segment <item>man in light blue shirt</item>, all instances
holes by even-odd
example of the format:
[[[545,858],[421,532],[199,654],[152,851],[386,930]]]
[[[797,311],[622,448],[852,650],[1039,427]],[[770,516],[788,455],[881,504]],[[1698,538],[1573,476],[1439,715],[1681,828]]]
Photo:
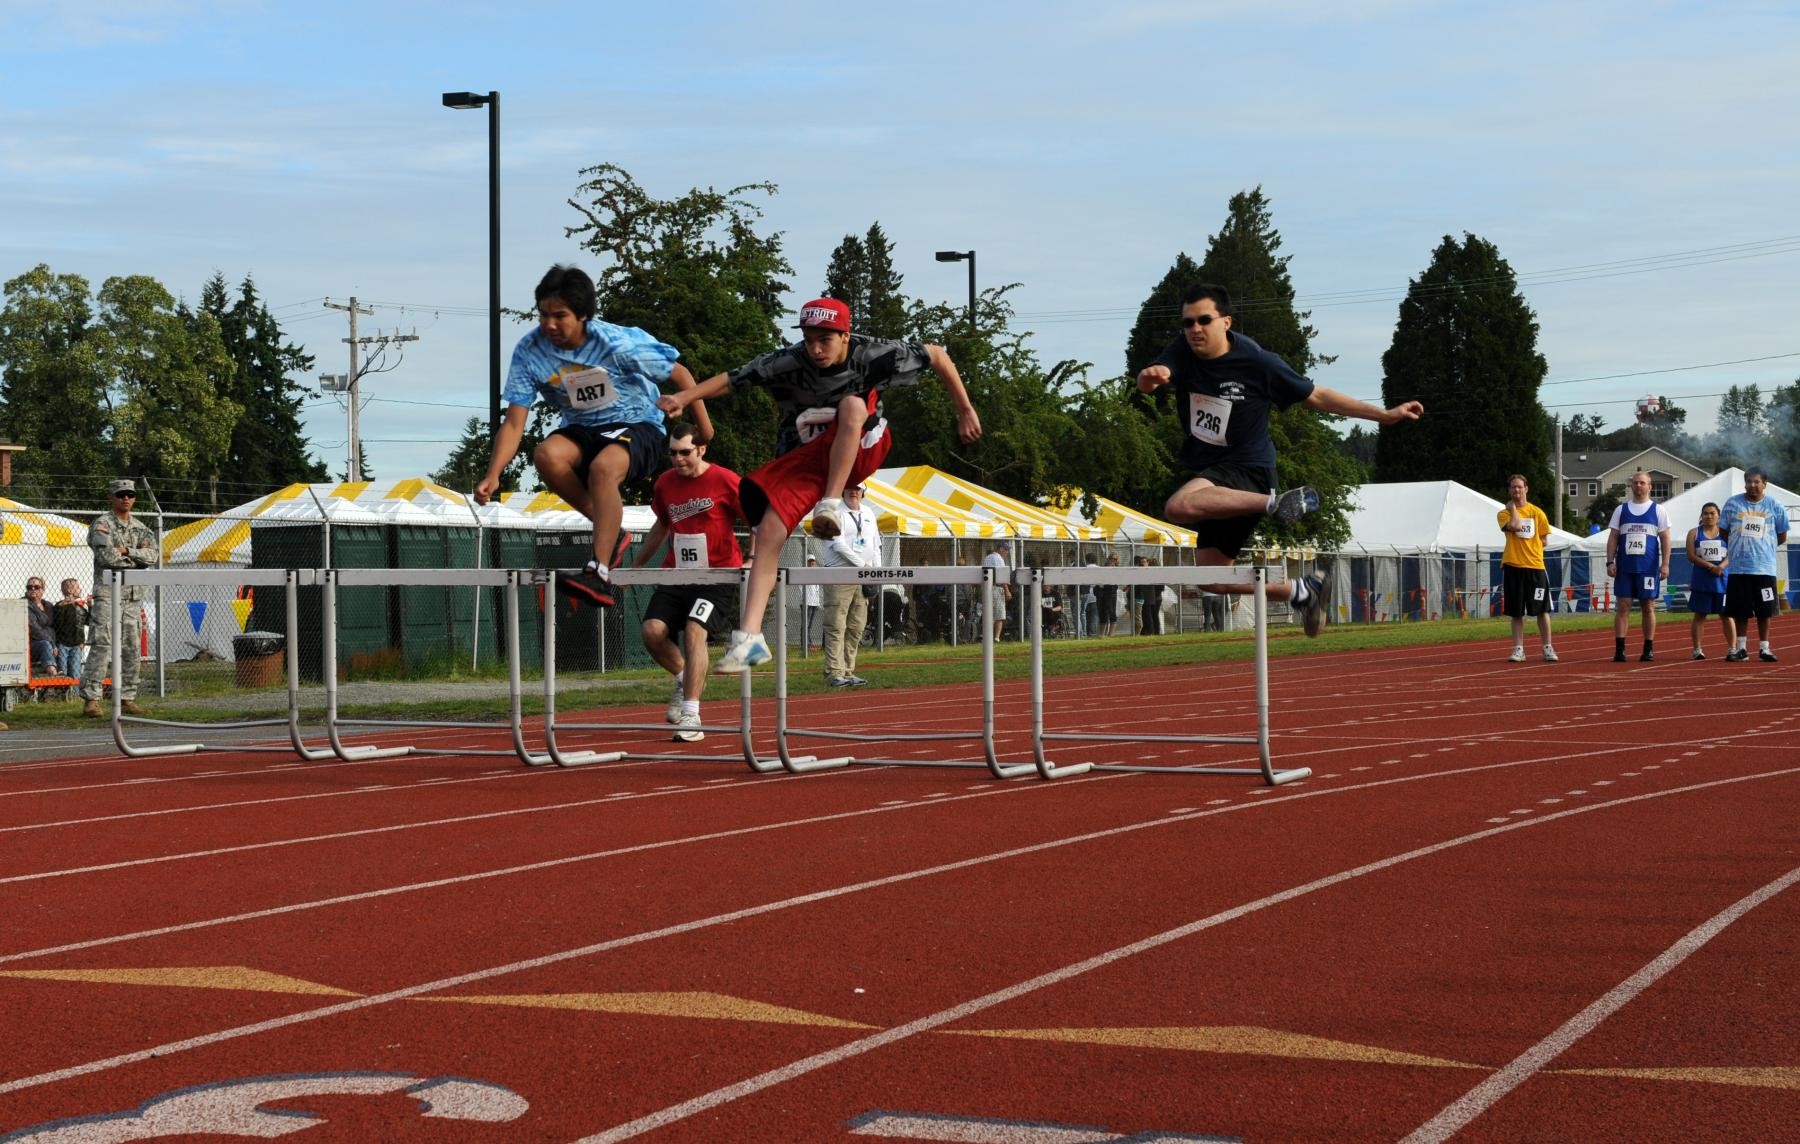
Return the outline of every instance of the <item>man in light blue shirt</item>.
[[[1760,647],[1758,658],[1763,662],[1777,662],[1769,642],[1770,621],[1778,609],[1776,552],[1787,540],[1788,521],[1784,507],[1766,495],[1766,475],[1760,467],[1751,467],[1744,474],[1745,492],[1729,498],[1721,510],[1719,529],[1728,539],[1727,557],[1731,573],[1727,581],[1725,617],[1736,625],[1735,647],[1725,656],[1728,661],[1747,661],[1747,622],[1752,615],[1756,617]]]
[[[473,491],[476,502],[484,505],[498,491],[504,470],[518,452],[530,407],[540,398],[561,413],[561,426],[534,448],[532,460],[542,482],[594,523],[593,558],[581,572],[558,577],[558,587],[571,598],[606,607],[617,603],[609,571],[622,558],[630,538],[623,530],[622,484],[651,474],[658,466],[666,439],[664,413],[656,405],[666,381],[683,390],[696,385],[691,373],[677,361],[678,351],[639,329],[598,321],[594,282],[579,268],[553,265],[535,289],[539,326],[521,339],[514,351],[505,388],[507,411],[495,438],[488,471]],[[711,440],[712,427],[702,402],[691,404],[699,444]]]

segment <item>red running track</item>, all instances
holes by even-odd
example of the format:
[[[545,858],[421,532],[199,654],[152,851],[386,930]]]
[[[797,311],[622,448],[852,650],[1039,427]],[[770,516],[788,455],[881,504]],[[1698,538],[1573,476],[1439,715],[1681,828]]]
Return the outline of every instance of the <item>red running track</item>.
[[[0,1140],[225,1139],[281,1129],[304,1141],[945,1140],[1046,1144],[1106,1140],[1771,1140],[1800,1139],[1800,1000],[1791,982],[1800,924],[1800,766],[1791,667],[1711,661],[1613,665],[1605,633],[1564,636],[1562,665],[1509,665],[1497,644],[1305,655],[1272,663],[1277,761],[1314,768],[1313,779],[1272,789],[1247,779],[1135,773],[994,782],[980,769],[862,767],[797,777],[751,775],[719,734],[702,746],[717,758],[543,770],[453,755],[294,766],[271,754],[75,759],[0,769]],[[1054,678],[1045,693],[1062,729],[1247,735],[1253,714],[1248,664]],[[920,730],[967,717],[973,690],[945,688],[796,700],[795,719],[809,725]],[[1057,758],[1253,766],[1248,747],[1067,743]],[[1026,757],[1024,682],[1001,685],[1002,747]],[[482,732],[430,732],[433,746],[502,745]],[[956,744],[890,744],[881,754],[959,754]],[[614,737],[662,751],[658,734]]]

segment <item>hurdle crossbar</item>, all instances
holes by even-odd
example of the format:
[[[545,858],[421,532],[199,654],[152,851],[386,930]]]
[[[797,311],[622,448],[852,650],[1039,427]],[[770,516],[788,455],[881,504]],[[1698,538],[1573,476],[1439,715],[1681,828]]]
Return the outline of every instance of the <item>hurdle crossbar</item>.
[[[561,731],[673,731],[667,722],[559,722],[556,717],[556,634],[555,607],[544,607],[544,734],[546,750],[543,755],[525,758],[529,765],[551,764],[568,767],[592,763],[628,760],[685,761],[718,761],[725,756],[696,752],[587,751],[564,752],[557,739]],[[737,585],[741,603],[746,573],[744,569],[645,568],[612,570],[610,577],[615,586],[670,586]],[[701,725],[703,732],[737,735],[744,761],[755,773],[768,774],[782,769],[781,761],[758,756],[752,737],[752,680],[749,671],[739,676],[739,719],[737,725]],[[554,592],[555,571],[533,570],[532,580]]]
[[[855,764],[890,766],[981,767],[997,778],[1013,778],[1035,773],[1032,763],[1008,764],[999,761],[995,744],[994,635],[992,622],[994,594],[1000,583],[992,567],[920,567],[882,568],[782,568],[776,584],[775,661],[776,688],[775,735],[777,754],[787,771],[799,773]],[[890,583],[913,585],[967,585],[981,588],[983,705],[979,729],[947,732],[890,732],[875,734],[796,727],[788,719],[786,612],[787,590],[790,585],[873,585],[880,587]],[[810,761],[792,757],[788,744],[789,737],[805,737],[845,742],[909,742],[978,740],[982,745],[983,758],[979,761],[898,759],[857,756]]]
[[[1259,776],[1270,786],[1310,777],[1310,768],[1273,768],[1270,744],[1267,648],[1267,569],[1262,566],[1200,566],[1116,568],[1058,567],[1014,573],[1029,582],[1031,599],[1032,687],[1032,748],[1038,774],[1046,779],[1077,775],[1092,770],[1196,775]],[[1121,587],[1171,584],[1202,587],[1250,585],[1253,602],[1256,729],[1254,736],[1199,736],[1047,731],[1043,692],[1042,590],[1046,583],[1061,585],[1116,585]],[[1080,741],[1252,745],[1258,750],[1258,768],[1208,767],[1164,767],[1132,764],[1098,763],[1054,764],[1044,748],[1048,741]]]

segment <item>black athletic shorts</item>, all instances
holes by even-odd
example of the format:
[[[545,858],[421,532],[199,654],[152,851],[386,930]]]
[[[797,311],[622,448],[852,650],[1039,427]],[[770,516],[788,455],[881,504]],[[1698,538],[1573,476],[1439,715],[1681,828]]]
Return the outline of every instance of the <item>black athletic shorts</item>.
[[[1215,548],[1229,558],[1235,559],[1264,517],[1261,513],[1244,516],[1202,521],[1191,526],[1197,534],[1197,549]],[[1266,494],[1273,490],[1273,474],[1267,467],[1220,463],[1195,473],[1193,477],[1207,480],[1216,486]]]
[[[1517,618],[1542,615],[1549,611],[1549,581],[1545,570],[1503,565],[1503,614],[1508,617]]]
[[[1725,615],[1738,622],[1751,618],[1768,619],[1777,615],[1779,602],[1776,577],[1769,575],[1756,575],[1733,572],[1727,577]]]
[[[665,624],[673,637],[679,639],[681,631],[690,623],[696,623],[705,628],[711,641],[718,643],[737,623],[739,590],[735,585],[712,584],[701,586],[658,586],[643,614],[644,621],[657,620]]]
[[[662,428],[649,423],[594,426],[565,426],[554,431],[552,435],[567,438],[578,446],[581,456],[576,470],[584,484],[593,462],[607,446],[625,447],[631,457],[623,485],[655,473],[661,463],[667,435]]]

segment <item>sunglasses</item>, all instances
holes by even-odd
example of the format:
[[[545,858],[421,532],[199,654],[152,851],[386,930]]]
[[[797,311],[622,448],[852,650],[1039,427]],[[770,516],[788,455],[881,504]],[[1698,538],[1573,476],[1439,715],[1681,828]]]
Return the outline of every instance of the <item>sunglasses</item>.
[[[692,455],[696,452],[696,448],[691,447],[684,449],[669,449],[670,455],[677,457],[683,457]]]
[[[1197,326],[1203,327],[1211,325],[1215,321],[1225,316],[1223,315],[1205,314],[1186,317],[1182,317],[1179,322],[1180,326],[1185,329]]]
[[[110,494],[115,499],[135,499],[135,492],[125,491],[120,491]]]
[[[25,587],[27,591],[40,591],[44,590],[44,585],[40,584],[29,584]]]

